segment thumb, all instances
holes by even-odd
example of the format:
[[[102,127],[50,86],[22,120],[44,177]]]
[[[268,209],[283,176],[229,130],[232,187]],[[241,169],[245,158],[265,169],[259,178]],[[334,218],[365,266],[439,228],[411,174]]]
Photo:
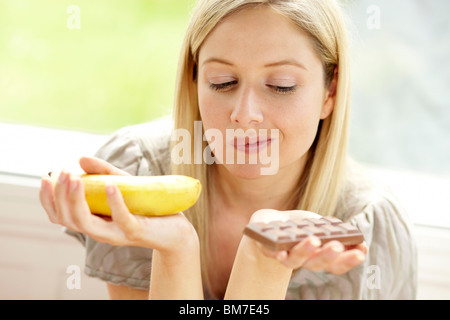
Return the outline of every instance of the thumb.
[[[119,175],[131,175],[124,171],[119,169],[106,161],[95,157],[88,157],[83,156],[79,160],[80,167],[88,174],[96,174]]]

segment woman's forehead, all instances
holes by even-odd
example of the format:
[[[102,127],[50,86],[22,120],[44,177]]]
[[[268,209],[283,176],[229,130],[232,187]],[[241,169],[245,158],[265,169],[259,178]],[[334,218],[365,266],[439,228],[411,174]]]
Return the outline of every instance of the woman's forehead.
[[[215,27],[206,38],[200,49],[199,56],[199,60],[200,64],[213,60],[222,60],[233,64],[246,61],[263,65],[274,64],[283,61],[290,61],[305,66],[301,61],[310,60],[315,53],[310,37],[302,30],[292,22],[285,17],[266,6],[258,7],[248,8],[228,16]]]

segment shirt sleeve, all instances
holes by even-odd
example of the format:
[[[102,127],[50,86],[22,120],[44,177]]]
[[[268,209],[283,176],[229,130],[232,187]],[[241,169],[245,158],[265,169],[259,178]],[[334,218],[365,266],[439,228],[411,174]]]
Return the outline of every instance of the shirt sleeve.
[[[168,137],[163,135],[161,130],[155,131],[158,127],[156,123],[126,127],[115,132],[98,151],[95,156],[105,160],[117,167],[133,175],[161,175],[167,172],[166,161],[161,160],[167,156],[169,143]],[[114,246],[96,241],[89,236],[66,229],[65,232],[79,240],[85,246],[86,252],[85,267],[84,271],[89,276],[95,277],[110,283],[118,285],[124,285],[134,288],[147,290],[149,286],[152,253],[151,249],[127,246]],[[164,127],[169,129],[169,124],[165,123]]]
[[[417,250],[415,241],[413,236],[411,223],[399,203],[393,196],[384,194],[380,199],[375,199],[360,212],[354,215],[347,221],[359,228],[363,234],[368,247],[368,252],[365,262],[359,266],[342,275],[336,275],[325,272],[313,272],[306,269],[301,269],[294,273],[289,286],[287,295],[287,299],[373,299],[415,299],[417,292]]]

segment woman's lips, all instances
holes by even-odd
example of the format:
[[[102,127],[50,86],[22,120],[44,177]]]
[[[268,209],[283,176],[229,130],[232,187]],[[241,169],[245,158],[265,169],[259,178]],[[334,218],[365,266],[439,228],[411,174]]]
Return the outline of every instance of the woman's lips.
[[[244,137],[240,138],[235,138],[233,142],[233,145],[236,150],[244,152],[249,154],[250,153],[255,153],[259,152],[263,150],[269,146],[272,140],[270,137]]]

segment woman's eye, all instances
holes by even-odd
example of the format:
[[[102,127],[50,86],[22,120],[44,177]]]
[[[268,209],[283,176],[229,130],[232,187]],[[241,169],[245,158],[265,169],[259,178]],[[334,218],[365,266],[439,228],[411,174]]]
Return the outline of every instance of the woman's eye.
[[[269,89],[270,88],[277,93],[284,94],[292,93],[296,90],[297,86],[296,85],[287,87],[282,86],[278,86],[268,85]]]
[[[225,91],[233,86],[237,84],[237,80],[233,80],[235,81],[231,81],[217,84],[213,83],[210,83],[210,88],[217,91]]]

